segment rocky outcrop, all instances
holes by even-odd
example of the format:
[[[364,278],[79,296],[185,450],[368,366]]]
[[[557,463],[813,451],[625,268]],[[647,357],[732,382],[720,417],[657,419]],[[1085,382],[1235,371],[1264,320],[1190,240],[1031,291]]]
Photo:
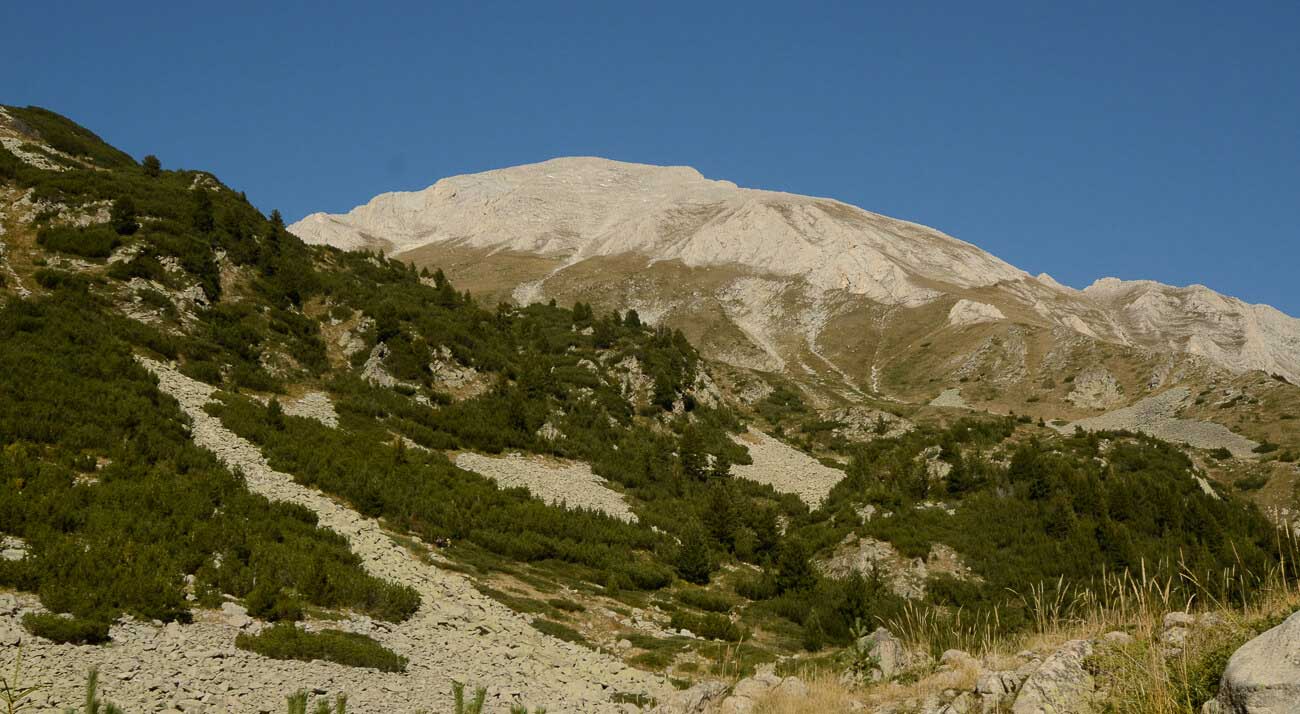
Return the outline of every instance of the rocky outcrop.
[[[1280,624],[1246,643],[1231,656],[1221,680],[1219,696],[1214,703],[1206,708],[1207,714],[1300,714],[1300,612],[1296,612]]]
[[[958,327],[1005,320],[1005,315],[995,306],[965,299],[961,299],[956,302],[950,310],[948,316],[948,324]]]
[[[1115,376],[1105,369],[1092,369],[1076,377],[1071,391],[1065,399],[1079,408],[1106,409],[1121,404],[1124,400],[1122,388]]]
[[[713,704],[720,703],[727,693],[729,687],[721,682],[713,681],[707,681],[683,690],[671,692],[660,699],[658,704],[651,710],[649,714],[705,714]]]
[[[1092,711],[1092,699],[1095,687],[1092,676],[1084,666],[1084,661],[1093,651],[1093,644],[1087,640],[1073,640],[1065,644],[1048,657],[1024,682],[1012,708],[1012,714],[1087,714]]]
[[[731,694],[722,701],[718,710],[719,714],[752,714],[762,699],[774,696],[789,700],[799,700],[808,696],[808,687],[796,676],[783,677],[776,674],[772,665],[759,666],[754,676],[740,680],[732,689]]]
[[[960,580],[974,580],[978,578],[964,563],[956,551],[941,543],[933,543],[926,558],[906,558],[889,543],[870,537],[861,537],[850,533],[821,566],[823,572],[833,577],[846,577],[854,573],[866,576],[879,575],[894,594],[907,599],[919,599],[925,596],[927,579],[933,575],[948,575]]]

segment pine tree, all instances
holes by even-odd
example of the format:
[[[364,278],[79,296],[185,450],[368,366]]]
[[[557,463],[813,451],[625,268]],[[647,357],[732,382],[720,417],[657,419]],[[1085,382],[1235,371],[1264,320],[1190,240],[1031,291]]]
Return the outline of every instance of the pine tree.
[[[712,568],[711,557],[706,536],[700,527],[692,527],[684,536],[676,559],[675,568],[679,576],[688,582],[700,585],[708,584]]]
[[[161,173],[161,164],[159,158],[151,154],[144,157],[142,164],[144,170],[147,176],[152,177],[158,177]]]
[[[129,196],[122,196],[114,201],[110,210],[110,223],[117,234],[125,236],[134,234],[139,228],[136,218],[136,211],[135,204]]]
[[[194,191],[195,199],[192,215],[192,226],[201,233],[211,233],[215,227],[215,216],[212,198],[207,189],[200,188]]]
[[[633,329],[639,329],[642,325],[639,315],[635,309],[629,309],[626,314],[623,321],[624,326]]]

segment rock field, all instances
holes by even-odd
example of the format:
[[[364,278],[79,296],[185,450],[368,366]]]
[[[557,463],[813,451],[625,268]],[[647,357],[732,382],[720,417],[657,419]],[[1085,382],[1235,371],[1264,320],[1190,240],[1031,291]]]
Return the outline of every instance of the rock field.
[[[778,491],[795,494],[811,506],[816,507],[825,499],[834,485],[844,478],[844,472],[824,465],[806,454],[762,432],[751,429],[736,440],[747,448],[753,462],[749,465],[732,465],[732,472],[734,476],[770,485]]]
[[[1174,415],[1191,395],[1187,387],[1178,387],[1139,401],[1127,407],[1094,417],[1073,422],[1060,428],[1067,433],[1077,429],[1092,430],[1128,430],[1140,432],[1175,443],[1186,443],[1194,447],[1210,449],[1224,446],[1236,457],[1249,457],[1257,443],[1238,434],[1219,424],[1179,418]]]
[[[595,475],[587,464],[514,453],[499,457],[488,456],[470,452],[456,454],[454,461],[458,467],[480,474],[493,480],[502,486],[527,488],[534,496],[550,504],[598,511],[627,522],[633,522],[637,520],[621,494],[607,487],[605,480]]]

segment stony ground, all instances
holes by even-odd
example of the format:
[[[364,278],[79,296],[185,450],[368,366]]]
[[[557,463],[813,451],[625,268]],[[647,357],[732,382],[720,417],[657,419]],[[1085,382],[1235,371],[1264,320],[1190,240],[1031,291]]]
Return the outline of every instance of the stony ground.
[[[844,478],[844,472],[824,465],[808,455],[764,433],[752,429],[737,438],[738,443],[746,447],[753,461],[752,465],[732,465],[732,472],[734,476],[770,485],[778,491],[795,494],[811,506],[816,507],[825,499],[834,485]]]
[[[449,706],[452,680],[489,687],[489,712],[507,711],[512,702],[545,707],[552,712],[635,712],[635,707],[610,701],[616,693],[664,694],[668,685],[655,676],[628,667],[619,660],[539,633],[521,616],[476,590],[464,576],[420,561],[383,531],[379,524],[271,469],[255,446],[231,432],[203,410],[214,388],[189,379],[169,366],[145,360],[165,392],[176,398],[192,421],[195,443],[214,452],[227,466],[245,473],[249,489],[272,499],[299,503],[318,513],[320,524],[345,536],[370,573],[417,589],[423,604],[409,621],[395,625],[358,618],[329,625],[364,632],[411,661],[406,674],[388,674],[319,662],[305,663],[269,660],[232,647],[240,626],[257,628],[238,613],[200,613],[193,625],[129,623],[114,628],[114,643],[101,648],[58,645],[29,636],[17,626],[21,611],[35,606],[35,598],[19,597],[17,608],[0,602],[0,642],[22,637],[25,681],[51,683],[40,699],[60,706],[78,702],[85,671],[94,665],[102,669],[104,694],[130,711],[281,711],[285,694],[304,688],[347,693],[354,712],[439,711]],[[16,647],[0,649],[0,665],[11,667]]]
[[[1189,400],[1190,392],[1186,387],[1178,387],[1139,401],[1127,407],[1094,417],[1073,422],[1060,428],[1068,434],[1078,429],[1094,431],[1103,430],[1129,430],[1144,433],[1175,443],[1186,443],[1194,447],[1209,449],[1224,447],[1237,457],[1249,457],[1257,443],[1219,424],[1179,418],[1174,415]]]
[[[587,464],[518,454],[495,457],[468,452],[457,454],[454,461],[458,467],[483,475],[506,487],[526,487],[534,496],[551,504],[598,511],[628,522],[635,522],[636,518],[621,494],[607,487],[605,480],[595,475]]]

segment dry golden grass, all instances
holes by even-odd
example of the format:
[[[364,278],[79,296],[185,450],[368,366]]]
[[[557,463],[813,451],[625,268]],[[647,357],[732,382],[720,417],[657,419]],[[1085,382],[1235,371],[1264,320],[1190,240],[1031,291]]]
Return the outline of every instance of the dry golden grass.
[[[858,701],[859,693],[840,682],[837,676],[827,673],[807,680],[809,696],[802,698],[795,698],[779,694],[774,694],[758,702],[755,707],[754,714],[809,714],[814,712],[829,714],[854,711],[855,702]]]

